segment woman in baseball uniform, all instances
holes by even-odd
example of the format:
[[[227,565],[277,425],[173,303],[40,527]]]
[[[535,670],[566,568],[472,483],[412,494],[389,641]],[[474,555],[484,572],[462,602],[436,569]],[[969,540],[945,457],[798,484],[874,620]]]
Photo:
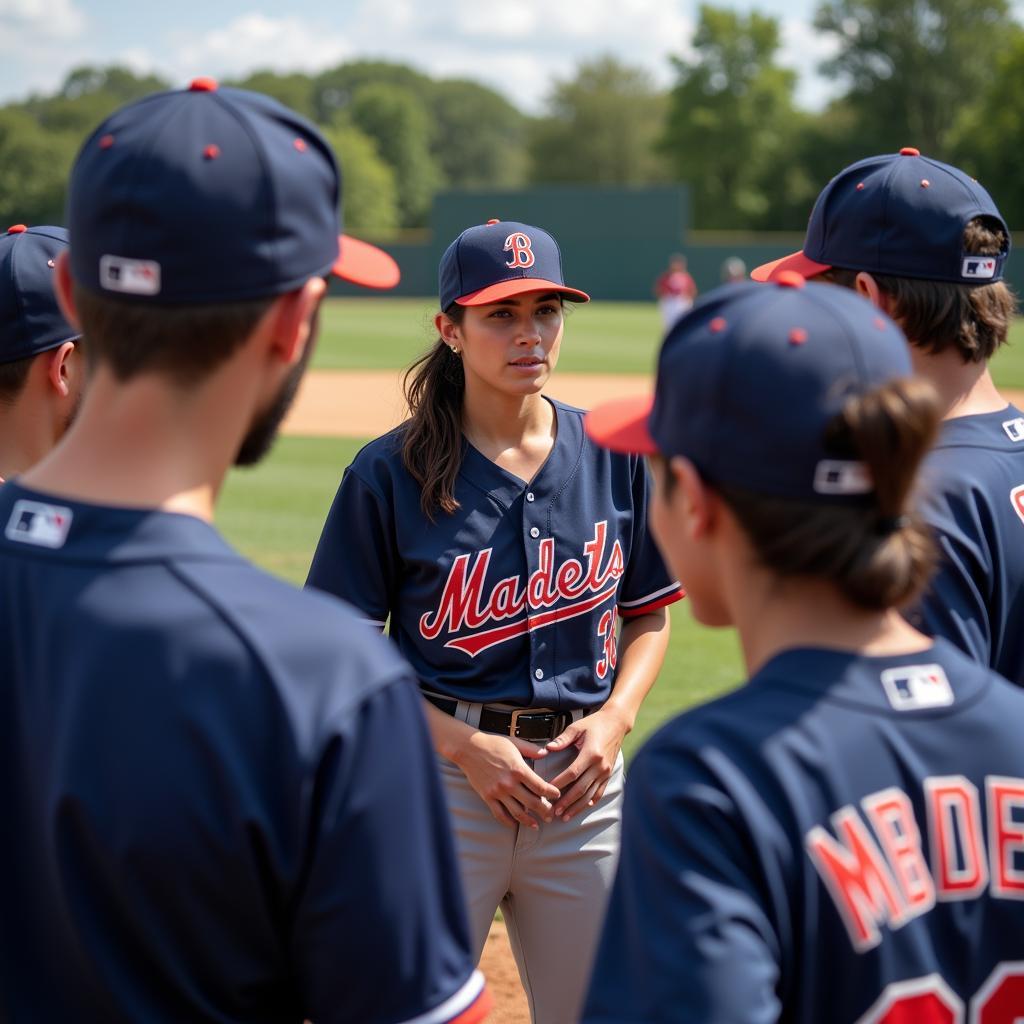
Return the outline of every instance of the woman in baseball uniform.
[[[646,526],[648,482],[642,459],[605,452],[585,437],[581,411],[543,395],[563,341],[563,299],[588,302],[587,294],[564,285],[559,248],[548,232],[525,224],[493,221],[463,231],[441,258],[438,340],[405,376],[410,419],[362,449],[344,475],[314,557],[307,584],[336,593],[362,610],[380,628],[390,618],[390,634],[419,676],[454,825],[477,952],[481,951],[496,908],[502,908],[534,1021],[557,1024],[576,1019],[617,857],[622,779],[621,744],[659,670],[669,641],[666,606],[683,596],[679,585],[669,577]]]

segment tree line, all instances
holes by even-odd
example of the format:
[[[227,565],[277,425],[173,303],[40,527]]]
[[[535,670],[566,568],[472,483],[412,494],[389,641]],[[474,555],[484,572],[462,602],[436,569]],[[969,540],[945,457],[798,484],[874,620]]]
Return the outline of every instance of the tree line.
[[[863,156],[913,145],[928,155],[964,166],[990,189],[1011,225],[1024,227],[1024,181],[1016,165],[1024,146],[1024,33],[1006,0],[822,0],[814,19],[815,30],[832,41],[834,54],[818,71],[834,83],[836,97],[820,112],[801,111],[795,101],[797,73],[780,65],[781,24],[769,15],[703,5],[688,53],[672,58],[674,83],[660,90],[647,71],[606,56],[583,62],[569,79],[553,80],[543,114],[530,117],[493,89],[465,79],[438,79],[399,63],[356,60],[316,75],[259,72],[232,84],[269,93],[319,124],[344,160],[346,226],[377,235],[426,225],[433,196],[440,189],[563,183],[622,185],[689,183],[693,192],[694,227],[707,229],[802,230],[819,188],[843,166]],[[117,106],[169,84],[121,67],[82,67],[71,72],[56,92],[0,107],[0,224],[62,222],[67,170],[85,135]]]

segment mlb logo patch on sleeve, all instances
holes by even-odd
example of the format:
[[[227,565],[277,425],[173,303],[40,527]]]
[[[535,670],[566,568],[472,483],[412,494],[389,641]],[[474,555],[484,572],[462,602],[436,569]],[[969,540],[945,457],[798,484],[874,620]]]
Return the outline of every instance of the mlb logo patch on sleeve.
[[[898,711],[909,711],[951,705],[954,701],[953,692],[943,668],[937,664],[927,664],[888,669],[881,674],[881,681],[891,705]]]
[[[1016,442],[1024,441],[1024,417],[1018,417],[1002,423],[1003,429],[1011,441]]]
[[[72,512],[69,508],[21,499],[16,502],[5,531],[6,537],[12,541],[56,549],[64,546],[72,521]]]
[[[996,275],[997,259],[990,257],[977,256],[963,258],[962,274],[963,278],[980,279],[991,279]]]

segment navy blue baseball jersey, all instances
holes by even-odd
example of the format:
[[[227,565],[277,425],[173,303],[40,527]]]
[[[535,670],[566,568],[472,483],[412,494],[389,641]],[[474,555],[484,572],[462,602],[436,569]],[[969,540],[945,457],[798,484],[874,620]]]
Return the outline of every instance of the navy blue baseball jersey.
[[[333,598],[297,591],[252,567],[229,548],[211,526],[191,516],[95,506],[30,492],[14,481],[0,489],[0,795],[5,810],[6,840],[0,846],[0,1018],[6,1021],[157,1022],[444,1022],[482,1019],[482,979],[474,970],[446,811],[414,681],[390,646]]]
[[[586,1023],[700,1021],[704,1024],[792,1024],[1012,1022],[1024,1014],[1024,694],[941,639],[925,652],[870,658],[836,650],[792,649],[773,657],[743,688],[671,721],[637,754],[627,783],[621,859],[584,1016]]]
[[[1012,406],[999,412],[955,418],[943,422],[939,441],[925,464],[922,487],[924,515],[935,530],[941,554],[937,575],[920,605],[908,618],[927,633],[947,638],[977,660],[1018,684],[1024,685],[1024,531],[1024,413]]]
[[[597,448],[584,434],[581,411],[553,400],[558,430],[550,456],[529,484],[495,464],[466,442],[454,492],[460,507],[452,516],[439,512],[433,524],[422,516],[419,486],[401,463],[401,427],[365,446],[345,472],[316,550],[307,585],[330,591],[355,605],[380,628],[390,615],[390,633],[427,690],[461,700],[568,709],[599,706],[610,693],[617,661],[617,620],[654,610],[682,597],[679,585],[670,579],[646,525],[648,478],[643,461]]]

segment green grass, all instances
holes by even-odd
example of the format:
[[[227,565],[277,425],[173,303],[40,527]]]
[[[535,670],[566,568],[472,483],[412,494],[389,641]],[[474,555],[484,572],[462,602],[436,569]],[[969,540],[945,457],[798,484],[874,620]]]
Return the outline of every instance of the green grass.
[[[304,580],[325,517],[342,472],[363,442],[344,439],[302,438],[281,438],[270,457],[256,469],[234,470],[227,481],[218,512],[218,525],[237,549],[263,567],[300,585]],[[684,601],[673,607],[673,630],[670,648],[659,681],[645,703],[635,730],[627,740],[625,751],[629,755],[644,737],[663,720],[690,705],[736,685],[742,678],[735,635],[732,631],[710,631],[694,624]]]
[[[435,340],[432,319],[437,307],[432,300],[415,299],[348,298],[328,300],[323,311],[319,343],[312,365],[324,369],[403,369]],[[660,320],[655,303],[596,303],[575,306],[568,313],[558,369],[567,372],[622,373],[649,373],[653,367],[660,339]],[[992,365],[997,384],[1004,387],[1024,389],[1024,318],[1013,325],[1009,343],[997,356]]]
[[[1011,328],[1008,342],[997,354],[992,363],[992,372],[998,387],[1024,389],[1024,319],[1018,319]]]
[[[417,299],[346,298],[329,300],[324,306],[313,366],[322,369],[398,369],[407,366],[437,338],[433,326],[436,302]],[[558,368],[567,372],[646,373],[652,369],[660,337],[660,318],[653,303],[599,303],[578,305],[568,311]]]

